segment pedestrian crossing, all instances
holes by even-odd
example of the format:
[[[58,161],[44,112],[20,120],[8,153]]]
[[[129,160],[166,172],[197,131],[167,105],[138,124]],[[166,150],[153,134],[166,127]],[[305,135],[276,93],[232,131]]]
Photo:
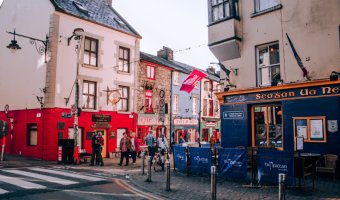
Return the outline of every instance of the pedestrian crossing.
[[[13,193],[18,191],[33,190],[59,189],[57,187],[70,187],[75,186],[81,184],[95,183],[101,181],[106,181],[105,177],[100,177],[94,176],[88,173],[77,173],[72,171],[66,170],[62,170],[53,168],[41,167],[24,167],[26,168],[4,169],[0,169],[0,196]]]

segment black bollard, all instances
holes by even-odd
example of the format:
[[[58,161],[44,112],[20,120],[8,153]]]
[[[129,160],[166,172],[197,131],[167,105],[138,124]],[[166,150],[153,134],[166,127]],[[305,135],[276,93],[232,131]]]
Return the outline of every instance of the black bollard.
[[[148,156],[148,177],[146,181],[148,182],[152,182],[151,179],[151,167],[152,163],[151,156]]]
[[[166,162],[166,191],[170,191],[170,162],[168,159]]]
[[[285,193],[285,174],[281,173],[277,176],[279,176],[279,200],[283,200],[287,199],[284,197],[286,196]]]
[[[145,175],[145,153],[143,150],[142,155],[142,162],[141,167],[142,175]]]
[[[216,200],[216,190],[217,192],[216,187],[216,166],[211,166],[211,198],[212,200]]]

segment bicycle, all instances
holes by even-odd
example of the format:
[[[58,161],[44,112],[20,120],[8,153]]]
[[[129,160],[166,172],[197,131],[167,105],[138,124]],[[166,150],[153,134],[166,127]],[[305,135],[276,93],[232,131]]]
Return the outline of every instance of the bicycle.
[[[165,161],[165,157],[164,159],[165,154],[167,155],[167,159],[169,159],[169,156],[167,151],[163,150],[160,150],[156,152],[152,162],[153,167],[155,172],[164,171]],[[162,155],[162,151],[164,151],[164,155]]]

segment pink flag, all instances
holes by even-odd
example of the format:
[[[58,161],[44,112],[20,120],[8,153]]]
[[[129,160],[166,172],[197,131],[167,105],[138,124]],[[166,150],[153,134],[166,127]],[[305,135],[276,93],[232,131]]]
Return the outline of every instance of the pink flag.
[[[206,74],[198,70],[194,69],[188,76],[183,83],[180,89],[180,90],[187,91],[185,92],[190,93],[194,88],[201,80],[207,76]]]

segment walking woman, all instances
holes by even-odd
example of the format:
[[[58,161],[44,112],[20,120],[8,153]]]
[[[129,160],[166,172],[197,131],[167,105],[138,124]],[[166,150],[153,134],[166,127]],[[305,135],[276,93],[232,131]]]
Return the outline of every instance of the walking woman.
[[[120,148],[121,154],[120,161],[119,165],[122,166],[123,161],[124,157],[126,158],[126,162],[125,166],[128,166],[129,164],[129,157],[131,146],[131,140],[127,137],[127,133],[125,132],[123,133],[123,137],[120,141]]]

